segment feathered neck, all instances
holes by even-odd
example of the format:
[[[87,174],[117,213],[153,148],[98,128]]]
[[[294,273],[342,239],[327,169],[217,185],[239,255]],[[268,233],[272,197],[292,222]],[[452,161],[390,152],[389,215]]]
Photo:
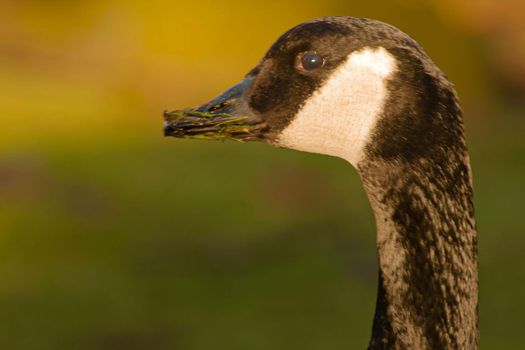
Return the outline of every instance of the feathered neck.
[[[358,169],[375,215],[377,230],[377,246],[379,258],[379,284],[375,318],[369,349],[477,349],[478,339],[477,311],[478,295],[477,258],[477,239],[472,198],[472,180],[460,112],[454,92],[451,87],[429,79],[425,89],[421,93],[419,105],[416,99],[411,102],[413,107],[427,108],[409,108],[415,114],[407,116],[412,122],[406,133],[393,134],[388,124],[383,123],[383,129],[376,130],[375,137],[394,144],[388,149],[368,148],[368,158],[359,165]],[[399,107],[399,113],[405,113],[409,109]],[[389,135],[396,135],[397,139],[389,139]],[[399,116],[390,116],[400,121]],[[375,148],[381,142],[374,142]]]
[[[477,349],[477,256],[475,223],[473,216],[472,196],[468,164],[462,163],[446,168],[432,163],[421,162],[417,169],[380,169],[373,167],[363,169],[362,174],[366,174],[365,186],[375,213],[377,228],[377,245],[380,269],[377,306],[370,349]]]

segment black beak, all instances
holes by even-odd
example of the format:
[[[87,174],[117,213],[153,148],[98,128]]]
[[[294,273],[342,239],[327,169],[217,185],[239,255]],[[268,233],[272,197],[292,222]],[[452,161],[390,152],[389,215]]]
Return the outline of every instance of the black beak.
[[[220,140],[229,139],[241,141],[251,141],[262,140],[266,126],[263,120],[255,115],[249,107],[246,97],[252,83],[252,78],[248,77],[208,103],[196,109],[191,109],[177,110],[169,112],[164,112],[164,135],[180,138],[191,138]]]

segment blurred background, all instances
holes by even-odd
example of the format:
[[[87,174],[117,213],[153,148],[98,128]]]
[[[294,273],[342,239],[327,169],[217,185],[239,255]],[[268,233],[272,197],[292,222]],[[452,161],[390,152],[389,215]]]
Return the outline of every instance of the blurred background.
[[[324,15],[347,15],[376,18],[393,24],[417,39],[455,84],[462,100],[474,174],[480,250],[480,321],[482,349],[523,349],[525,342],[525,222],[525,33],[523,0],[468,0],[268,1],[256,3],[237,0],[209,1],[130,1],[1,0],[0,23],[0,349],[240,349],[365,349],[370,334],[375,301],[377,265],[373,216],[355,171],[340,159],[271,148],[265,145],[166,139],[162,136],[162,110],[200,105],[240,79],[284,31],[301,22]]]

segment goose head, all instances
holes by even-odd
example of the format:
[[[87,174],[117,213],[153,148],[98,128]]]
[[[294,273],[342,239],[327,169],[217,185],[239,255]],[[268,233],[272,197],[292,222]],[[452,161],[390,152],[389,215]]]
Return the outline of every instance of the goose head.
[[[279,147],[340,157],[357,167],[363,160],[375,155],[390,159],[402,159],[421,155],[431,146],[428,137],[435,127],[434,118],[440,103],[449,108],[457,108],[454,92],[449,82],[415,41],[396,28],[376,20],[347,17],[327,17],[304,23],[288,31],[273,44],[259,64],[247,74],[243,80],[216,98],[195,110],[196,114],[186,111],[185,117],[181,119],[179,114],[166,113],[165,134],[169,136],[217,139],[230,138],[247,141],[263,141]]]

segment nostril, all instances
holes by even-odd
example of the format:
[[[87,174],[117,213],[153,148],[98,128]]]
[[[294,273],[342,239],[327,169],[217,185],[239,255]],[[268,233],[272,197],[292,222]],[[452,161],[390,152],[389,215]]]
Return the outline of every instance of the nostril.
[[[231,101],[228,100],[212,106],[213,107],[209,108],[209,112],[214,112],[222,109],[230,105],[231,105]]]

